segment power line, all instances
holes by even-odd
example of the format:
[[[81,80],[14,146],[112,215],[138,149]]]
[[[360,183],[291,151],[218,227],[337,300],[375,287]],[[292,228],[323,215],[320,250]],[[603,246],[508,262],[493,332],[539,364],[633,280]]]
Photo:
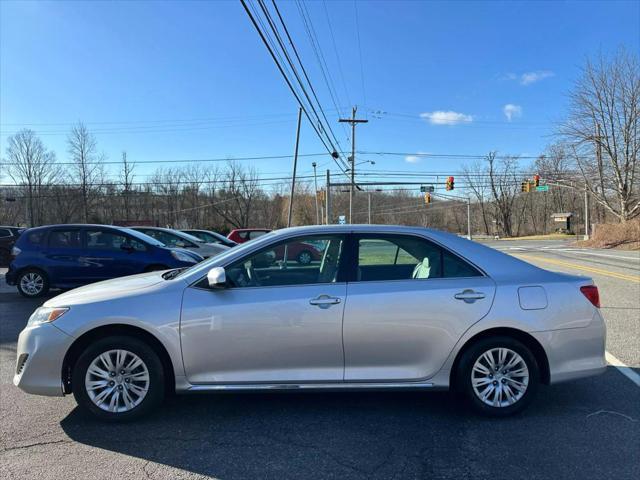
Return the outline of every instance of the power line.
[[[231,157],[191,159],[152,160],[131,161],[133,165],[144,164],[184,163],[203,163],[228,162],[232,163],[238,161],[259,161],[264,160],[287,159],[293,158],[293,155],[274,155],[270,156]],[[122,165],[122,161],[103,161],[101,162],[87,162],[86,165]],[[325,156],[327,153],[311,153],[307,154],[299,154],[299,157],[312,157]],[[64,166],[76,165],[76,162],[55,162],[51,164],[53,166],[57,165]],[[0,162],[0,166],[20,165],[18,163],[12,162]]]
[[[338,68],[342,83],[348,103],[352,104],[348,90],[346,84],[343,70],[335,39],[331,22],[326,4],[326,1],[323,0],[323,4],[326,17],[332,41],[333,49],[336,57]]]
[[[346,174],[343,164],[337,161],[336,157],[340,155],[332,143],[329,137],[325,139],[312,119],[304,103],[294,87],[291,81],[285,71],[283,65],[279,62],[275,52],[265,35],[266,29],[261,29],[256,18],[260,19],[256,13],[255,17],[248,5],[246,0],[240,0],[242,5],[246,12],[277,67],[295,98],[299,105],[302,109],[318,137],[339,167],[343,174]]]
[[[362,54],[361,40],[360,35],[359,18],[357,2],[356,0],[353,1],[355,13],[355,20],[357,37],[357,41],[359,56],[360,69],[361,79],[361,83],[363,99],[365,106],[367,103],[366,91],[365,87],[364,72]]]

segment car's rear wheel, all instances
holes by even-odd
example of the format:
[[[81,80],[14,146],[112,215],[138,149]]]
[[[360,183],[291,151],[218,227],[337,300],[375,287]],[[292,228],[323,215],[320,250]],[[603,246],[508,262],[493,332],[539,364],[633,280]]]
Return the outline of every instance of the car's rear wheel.
[[[311,252],[307,250],[303,250],[298,254],[297,258],[297,262],[302,265],[309,265],[312,261],[313,257]]]
[[[148,413],[160,404],[164,397],[164,374],[161,360],[152,348],[144,342],[134,337],[120,336],[114,336],[101,339],[88,346],[78,359],[73,370],[72,387],[74,396],[79,405],[101,419],[108,421],[125,421],[138,418]]]
[[[539,369],[534,355],[524,344],[510,337],[494,337],[480,340],[469,348],[463,355],[459,365],[458,378],[461,383],[462,390],[466,393],[475,409],[481,413],[499,417],[511,415],[521,411],[529,404],[535,395],[539,384]]]
[[[28,269],[21,272],[18,276],[16,284],[19,293],[23,296],[29,298],[36,298],[45,295],[49,289],[49,281],[47,275],[42,271],[35,269]]]

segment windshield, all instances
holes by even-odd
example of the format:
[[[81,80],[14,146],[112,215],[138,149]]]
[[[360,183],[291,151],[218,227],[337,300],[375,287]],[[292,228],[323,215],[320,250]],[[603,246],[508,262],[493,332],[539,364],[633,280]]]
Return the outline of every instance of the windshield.
[[[243,253],[246,250],[252,250],[256,247],[265,243],[269,243],[276,234],[275,232],[270,232],[253,241],[243,243],[236,247],[227,250],[195,265],[187,268],[179,272],[174,278],[183,277],[187,275],[201,271],[203,274],[213,266],[218,266],[223,265],[228,257]]]
[[[147,235],[132,229],[128,228],[121,228],[121,230],[141,241],[154,246],[164,247],[166,245],[161,242]]]

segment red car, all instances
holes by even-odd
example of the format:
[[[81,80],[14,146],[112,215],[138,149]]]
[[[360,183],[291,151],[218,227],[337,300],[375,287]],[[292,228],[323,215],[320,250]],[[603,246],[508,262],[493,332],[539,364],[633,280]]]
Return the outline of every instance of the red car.
[[[292,243],[288,244],[287,259],[295,259],[300,265],[308,265],[313,261],[317,261],[321,260],[321,253],[311,244],[299,242],[300,243]],[[255,228],[251,229],[235,229],[230,232],[227,238],[238,243],[243,243],[256,238],[271,231],[272,230],[261,228]],[[284,246],[274,248],[275,257],[271,261],[284,260]]]
[[[271,231],[270,229],[260,228],[255,228],[251,229],[247,228],[248,229],[234,229],[228,234],[227,238],[234,241],[239,244],[257,238],[262,235]]]

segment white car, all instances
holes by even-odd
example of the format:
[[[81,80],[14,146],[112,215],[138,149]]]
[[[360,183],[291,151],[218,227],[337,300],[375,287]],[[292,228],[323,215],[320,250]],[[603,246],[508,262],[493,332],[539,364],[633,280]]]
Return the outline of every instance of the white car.
[[[599,310],[598,290],[588,278],[549,272],[487,247],[449,234],[423,228],[343,225],[292,228],[273,232],[189,268],[144,274],[89,285],[54,297],[34,312],[19,338],[14,384],[28,393],[57,396],[73,393],[78,403],[104,420],[123,420],[137,417],[158,406],[166,393],[272,390],[415,389],[419,390],[456,389],[466,393],[475,409],[498,417],[518,412],[531,401],[539,385],[561,382],[604,372],[605,326]],[[287,244],[312,243],[321,253],[321,259],[303,265],[287,257]]]

